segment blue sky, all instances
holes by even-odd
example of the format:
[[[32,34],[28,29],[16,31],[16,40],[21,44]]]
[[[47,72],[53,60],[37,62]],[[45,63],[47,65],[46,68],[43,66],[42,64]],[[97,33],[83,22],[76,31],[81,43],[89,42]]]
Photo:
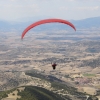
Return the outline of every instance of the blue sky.
[[[59,18],[71,20],[71,19],[76,20],[84,19],[87,18],[92,17],[96,17],[100,16],[100,0],[0,0],[0,20],[15,21],[16,21],[22,18],[35,17],[43,17],[41,18],[45,17],[54,18]]]

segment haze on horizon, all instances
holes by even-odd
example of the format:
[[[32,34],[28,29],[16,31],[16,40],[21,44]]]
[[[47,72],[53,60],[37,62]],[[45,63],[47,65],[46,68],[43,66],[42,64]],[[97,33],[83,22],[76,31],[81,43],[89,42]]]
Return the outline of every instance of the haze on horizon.
[[[17,21],[23,19],[32,17],[35,18],[39,17],[46,18],[59,18],[71,20],[73,19],[74,20],[78,20],[87,18],[92,17],[96,17],[100,16],[100,0],[0,0],[0,20],[13,21]]]

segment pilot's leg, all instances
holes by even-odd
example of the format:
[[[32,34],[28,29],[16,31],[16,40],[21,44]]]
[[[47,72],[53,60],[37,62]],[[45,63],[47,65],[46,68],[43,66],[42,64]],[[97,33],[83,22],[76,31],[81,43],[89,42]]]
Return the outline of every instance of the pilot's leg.
[[[55,69],[55,66],[53,66],[53,69]]]

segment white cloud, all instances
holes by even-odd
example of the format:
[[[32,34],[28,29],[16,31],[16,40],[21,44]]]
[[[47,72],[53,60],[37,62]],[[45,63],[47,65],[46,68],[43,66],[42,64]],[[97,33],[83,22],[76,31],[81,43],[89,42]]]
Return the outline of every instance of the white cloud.
[[[15,10],[19,11],[20,9],[20,11],[23,10],[32,10],[38,12],[40,10],[37,4],[24,5],[22,5],[16,4],[18,5],[10,4],[4,4],[6,5],[1,5],[1,7],[3,10],[2,11],[6,10],[4,11],[8,10],[12,10],[10,9]]]
[[[94,6],[96,7],[76,7],[77,10],[88,10],[92,11],[95,10],[99,10],[100,8],[99,6]]]

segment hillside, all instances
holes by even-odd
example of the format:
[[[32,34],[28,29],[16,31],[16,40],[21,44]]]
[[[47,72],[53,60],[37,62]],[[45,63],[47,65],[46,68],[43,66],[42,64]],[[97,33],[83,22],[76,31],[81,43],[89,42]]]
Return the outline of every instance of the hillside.
[[[25,87],[24,91],[18,93],[19,96],[20,94],[21,98],[19,99],[16,100],[35,100],[33,99],[38,100],[64,100],[61,96],[50,91],[40,87],[26,86],[28,87]],[[28,95],[27,96],[27,94],[28,94]]]
[[[58,81],[60,80],[55,80],[55,78],[52,82],[51,78],[52,80],[53,78],[49,76],[47,77],[43,76],[45,75],[37,73],[30,72],[31,74],[31,76],[36,76],[32,78],[38,77],[38,78],[40,77],[41,78],[45,77],[45,78],[39,81],[41,81],[39,84],[38,80],[40,79],[34,79],[34,83],[35,81],[38,85],[36,86],[32,85],[34,86],[29,85],[18,87],[10,90],[2,91],[0,92],[0,96],[1,100],[10,100],[8,99],[15,100],[86,100],[86,98],[88,98],[87,100],[99,100],[95,97],[97,96],[93,96],[85,93],[78,92],[76,88],[70,86],[65,83]],[[51,82],[51,86],[48,87],[46,81],[50,81]],[[33,83],[31,80],[31,84]],[[46,85],[45,87],[42,85]],[[89,99],[90,98],[92,99]]]
[[[27,86],[25,87],[21,87],[11,90],[3,92],[0,92],[0,98],[5,98],[1,100],[7,100],[5,99],[9,100],[7,99],[15,100],[16,97],[16,100],[64,100],[61,96],[48,90],[41,87],[31,86]]]

